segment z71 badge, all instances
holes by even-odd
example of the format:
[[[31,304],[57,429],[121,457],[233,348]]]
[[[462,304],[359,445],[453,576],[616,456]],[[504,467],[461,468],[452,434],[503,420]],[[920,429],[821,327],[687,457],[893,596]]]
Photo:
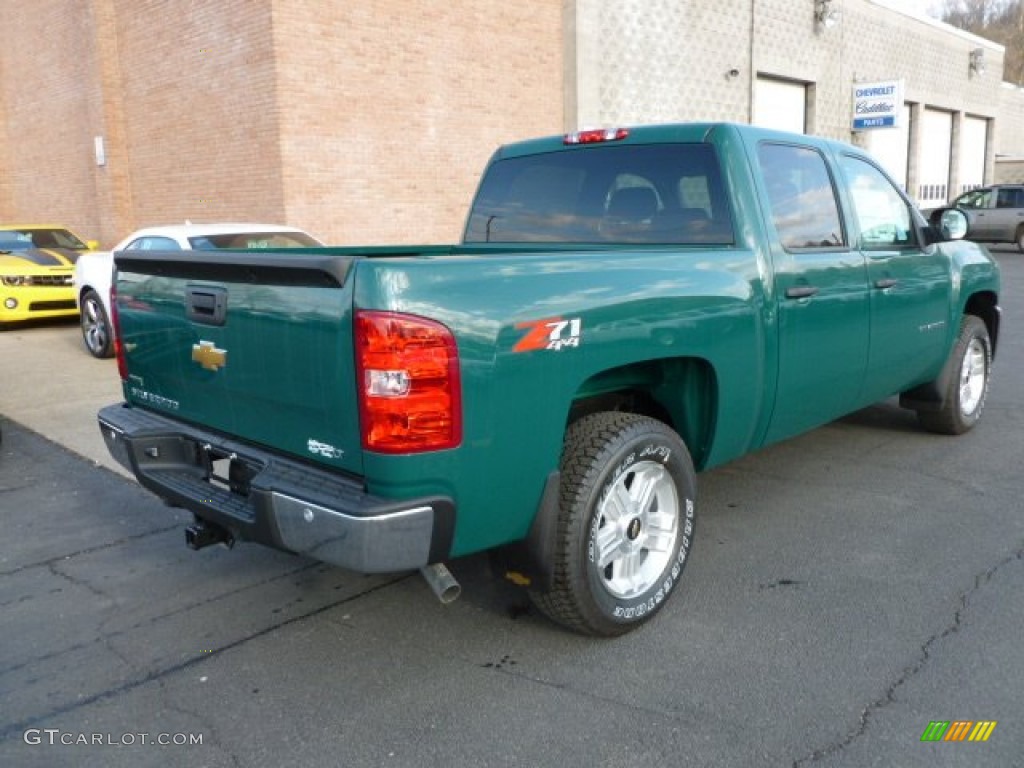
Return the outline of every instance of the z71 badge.
[[[513,352],[523,352],[542,349],[558,351],[567,347],[579,347],[582,335],[582,321],[579,317],[567,319],[557,318],[549,318],[537,321],[531,321],[517,324],[516,329],[530,329],[513,348]]]

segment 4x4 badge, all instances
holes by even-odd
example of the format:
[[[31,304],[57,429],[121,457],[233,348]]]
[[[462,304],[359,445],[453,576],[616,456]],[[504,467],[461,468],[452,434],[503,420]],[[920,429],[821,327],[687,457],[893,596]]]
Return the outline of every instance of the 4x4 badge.
[[[227,354],[226,350],[217,348],[213,342],[205,341],[200,341],[199,343],[192,346],[192,350],[191,359],[195,362],[199,363],[204,370],[216,371],[225,366]]]

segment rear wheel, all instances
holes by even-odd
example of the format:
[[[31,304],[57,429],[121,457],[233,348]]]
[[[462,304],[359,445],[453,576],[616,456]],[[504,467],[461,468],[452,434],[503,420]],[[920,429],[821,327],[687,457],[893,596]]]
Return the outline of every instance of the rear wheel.
[[[626,413],[594,413],[572,424],[566,434],[561,464],[560,507],[557,529],[555,572],[550,592],[531,592],[531,598],[541,611],[560,624],[584,634],[608,636],[620,635],[646,621],[661,609],[677,584],[689,556],[693,536],[696,480],[691,458],[682,440],[668,427],[655,419]]]
[[[80,322],[84,342],[90,354],[98,358],[109,358],[112,354],[112,328],[99,295],[94,290],[88,289],[82,296],[80,303]]]
[[[979,419],[984,406],[989,384],[991,363],[991,345],[987,327],[977,316],[965,315],[961,322],[960,333],[946,365],[952,366],[951,375],[946,377],[946,390],[943,394],[943,406],[938,410],[931,411],[925,410],[918,411],[919,422],[930,431],[944,434],[959,435],[971,429]]]

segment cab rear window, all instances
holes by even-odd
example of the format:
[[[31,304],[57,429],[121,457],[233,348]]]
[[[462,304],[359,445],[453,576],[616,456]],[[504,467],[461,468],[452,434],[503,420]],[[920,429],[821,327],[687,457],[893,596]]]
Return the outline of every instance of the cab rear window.
[[[468,243],[546,243],[733,244],[733,224],[714,148],[703,144],[660,144],[656,145],[598,146],[498,160],[488,168],[473,206],[464,239]]]

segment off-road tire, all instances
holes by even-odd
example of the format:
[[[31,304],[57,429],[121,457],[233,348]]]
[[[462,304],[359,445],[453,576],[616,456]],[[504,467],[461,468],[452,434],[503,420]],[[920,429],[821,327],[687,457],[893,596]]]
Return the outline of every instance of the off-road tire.
[[[992,358],[991,343],[987,328],[981,319],[972,315],[965,315],[962,320],[958,337],[946,364],[951,374],[945,377],[946,390],[943,394],[943,406],[938,410],[918,410],[918,418],[924,429],[941,434],[958,435],[969,431],[979,420],[988,392]]]
[[[566,433],[561,461],[560,505],[556,536],[554,580],[549,592],[530,591],[533,603],[552,620],[580,633],[601,636],[620,636],[648,620],[662,608],[676,585],[689,558],[694,531],[696,481],[692,460],[684,443],[672,429],[656,419],[620,412],[605,412],[587,415],[571,425]]]

